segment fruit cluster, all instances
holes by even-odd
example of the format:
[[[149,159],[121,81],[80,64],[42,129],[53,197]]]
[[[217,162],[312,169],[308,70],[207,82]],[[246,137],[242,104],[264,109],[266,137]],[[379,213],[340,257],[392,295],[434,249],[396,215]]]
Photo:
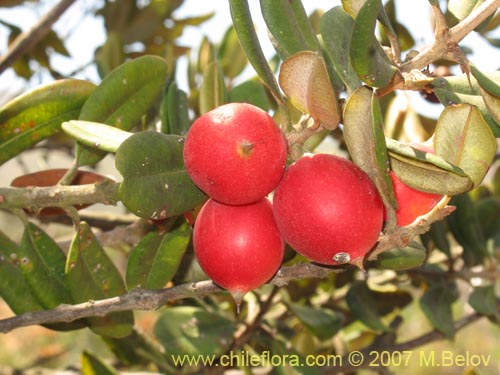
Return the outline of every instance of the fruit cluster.
[[[376,188],[368,176],[352,162],[340,157],[325,154],[305,155],[286,168],[287,150],[286,141],[278,126],[266,112],[249,104],[233,103],[221,106],[201,116],[194,122],[187,135],[184,147],[184,160],[187,172],[198,187],[210,197],[201,210],[196,220],[193,239],[195,254],[202,269],[215,283],[228,290],[238,299],[247,292],[267,282],[277,271],[282,261],[285,241],[299,253],[315,262],[328,265],[360,262],[377,242],[384,223],[384,206]],[[401,206],[397,213],[401,225],[406,225],[424,212],[416,212],[413,204]],[[412,191],[393,175],[397,199],[412,199]],[[266,197],[273,191],[273,204]]]

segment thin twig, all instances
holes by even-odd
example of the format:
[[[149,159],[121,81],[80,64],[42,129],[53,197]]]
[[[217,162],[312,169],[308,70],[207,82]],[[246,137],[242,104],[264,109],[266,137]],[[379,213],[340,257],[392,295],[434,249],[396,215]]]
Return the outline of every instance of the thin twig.
[[[449,30],[442,18],[439,14],[440,10],[433,6],[433,10],[437,20],[436,25],[435,39],[432,45],[428,47],[412,59],[402,64],[400,69],[404,73],[408,73],[415,69],[421,70],[433,62],[442,58],[453,58],[453,53],[458,49],[457,44],[500,7],[500,0],[487,0],[462,21]]]
[[[33,212],[45,207],[65,207],[100,203],[108,205],[114,205],[118,200],[117,195],[119,184],[110,180],[105,180],[95,184],[90,184],[74,186],[66,186],[58,185],[47,187],[36,187],[18,188],[12,187],[4,188],[0,188],[0,209],[5,209],[28,208]]]
[[[8,68],[19,58],[26,54],[35,45],[50,32],[52,26],[61,16],[76,0],[62,0],[57,3],[55,7],[42,17],[37,24],[36,24],[29,30],[20,34],[14,41],[5,55],[0,57],[0,75]]]
[[[192,283],[187,283],[168,288],[158,290],[134,289],[124,295],[102,300],[88,302],[75,305],[61,305],[54,309],[31,312],[0,320],[0,333],[7,333],[17,328],[57,322],[70,322],[82,318],[93,316],[103,316],[116,311],[139,310],[155,310],[174,300],[202,297],[223,290],[208,280]],[[290,280],[310,278],[324,278],[332,272],[343,272],[344,268],[332,267],[325,267],[308,263],[281,268],[269,283],[279,286],[286,285]]]

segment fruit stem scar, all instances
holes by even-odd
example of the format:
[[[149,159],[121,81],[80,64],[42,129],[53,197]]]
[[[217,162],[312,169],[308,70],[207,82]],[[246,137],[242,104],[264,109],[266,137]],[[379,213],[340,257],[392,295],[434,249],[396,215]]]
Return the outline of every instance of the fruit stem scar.
[[[247,158],[251,153],[254,147],[254,145],[252,142],[245,140],[243,140],[238,143],[238,145],[237,149],[238,155],[242,158]]]

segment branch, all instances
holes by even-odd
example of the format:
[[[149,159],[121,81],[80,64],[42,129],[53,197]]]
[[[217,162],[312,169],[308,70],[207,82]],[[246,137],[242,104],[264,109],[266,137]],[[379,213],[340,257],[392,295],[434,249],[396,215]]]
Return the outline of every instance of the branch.
[[[203,297],[209,294],[224,290],[214,284],[209,280],[183,284],[174,287],[157,290],[139,289],[134,289],[124,295],[97,301],[91,301],[75,305],[61,305],[51,310],[35,311],[0,320],[0,333],[7,333],[17,328],[29,326],[59,322],[70,322],[75,320],[92,316],[104,316],[112,312],[132,310],[155,310],[174,300]],[[286,285],[290,280],[309,278],[324,278],[334,272],[343,272],[345,268],[320,266],[310,263],[305,263],[281,268],[269,283],[279,286]]]
[[[67,186],[57,185],[48,187],[6,188],[0,188],[0,209],[11,209],[28,208],[33,211],[46,207],[66,207],[99,203],[110,205],[114,205],[118,200],[117,194],[119,183],[113,182],[109,180],[105,180],[99,183],[73,186]]]
[[[367,260],[375,260],[379,254],[387,250],[397,247],[406,247],[411,240],[417,235],[425,233],[430,229],[430,225],[435,222],[443,219],[454,211],[456,207],[447,205],[451,197],[449,196],[444,196],[438,204],[430,211],[427,214],[417,217],[414,222],[404,227],[400,227],[396,226],[392,228],[388,228],[384,234],[380,238],[375,248],[368,256]]]
[[[438,6],[432,7],[436,20],[435,40],[432,45],[428,47],[412,59],[402,64],[400,69],[404,74],[416,69],[420,70],[435,61],[441,59],[448,59],[454,61],[461,57],[459,51],[457,44],[500,7],[500,0],[488,0],[480,6],[453,28],[449,29],[442,18],[442,14]]]
[[[62,0],[56,4],[56,6],[41,18],[38,23],[33,26],[30,30],[22,33],[14,40],[6,54],[0,57],[0,75],[8,68],[19,58],[26,54],[27,52],[50,32],[52,26],[61,16],[76,0]]]

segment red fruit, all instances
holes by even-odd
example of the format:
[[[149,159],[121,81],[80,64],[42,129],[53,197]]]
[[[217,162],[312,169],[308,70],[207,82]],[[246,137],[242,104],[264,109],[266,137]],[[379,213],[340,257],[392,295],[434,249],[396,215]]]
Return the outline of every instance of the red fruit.
[[[266,198],[248,205],[233,206],[220,203],[212,199],[208,200],[199,213],[194,227],[193,242],[195,254],[202,269],[215,283],[231,292],[236,299],[240,298],[247,292],[260,286],[269,280],[277,271],[281,263],[284,252],[284,244],[274,220],[271,204]]]
[[[310,156],[304,156],[289,167],[274,194],[273,208],[277,224],[283,237],[295,250],[311,260],[324,264],[357,263],[376,243],[383,225],[384,206],[373,183],[365,173],[350,161],[333,155],[317,154]]]
[[[391,171],[391,176],[396,200],[399,208],[396,211],[397,224],[400,226],[405,226],[411,224],[417,217],[427,213],[441,200],[442,196],[443,195],[424,192],[412,188],[405,184]]]
[[[231,103],[219,107],[199,117],[192,125],[187,134],[184,146],[184,161],[187,172],[197,186],[213,199],[228,204],[246,204],[258,201],[264,197],[276,187],[282,177],[286,163],[287,151],[286,141],[277,125],[267,113],[259,108],[249,104],[239,103]]]

